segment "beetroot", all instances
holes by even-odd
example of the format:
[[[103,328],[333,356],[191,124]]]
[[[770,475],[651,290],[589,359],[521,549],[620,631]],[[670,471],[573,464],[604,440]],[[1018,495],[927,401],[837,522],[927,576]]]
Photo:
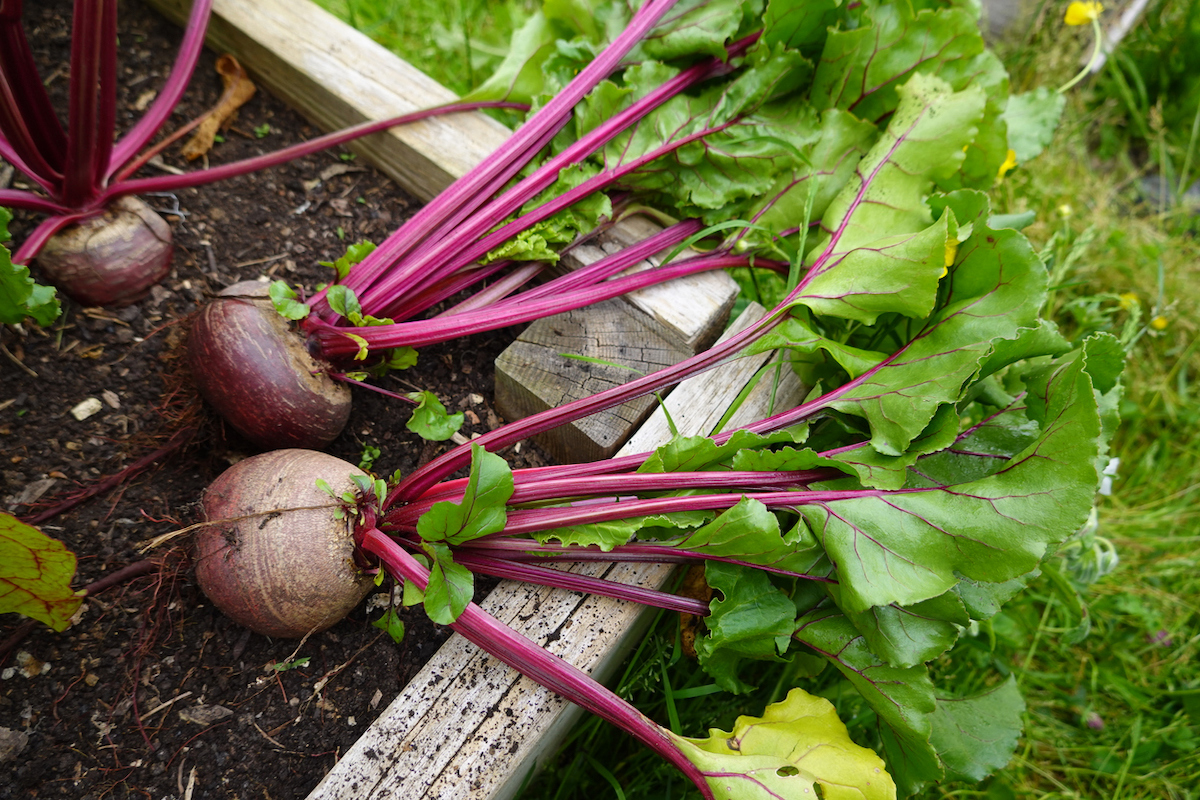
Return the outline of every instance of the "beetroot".
[[[122,197],[113,202],[101,214],[70,225],[49,239],[37,256],[37,263],[52,281],[79,303],[90,306],[125,306],[140,299],[169,272],[173,251],[171,230],[167,222],[137,197]]]
[[[202,528],[195,541],[196,575],[201,589],[222,612],[239,623],[269,637],[297,638],[332,626],[352,610],[367,594],[374,582],[355,565],[351,522],[339,513],[339,502],[317,486],[317,478],[325,479],[337,495],[354,488],[349,475],[362,473],[351,464],[324,453],[300,450],[280,450],[245,459],[224,472],[210,487],[203,498],[204,517],[212,524]]]
[[[226,421],[253,443],[265,448],[282,447],[320,448],[330,443],[347,423],[350,411],[350,389],[343,383],[333,381],[327,374],[327,366],[310,355],[302,338],[288,324],[274,309],[265,284],[247,280],[229,287],[195,317],[189,341],[189,357],[196,386],[205,399],[220,410]]]

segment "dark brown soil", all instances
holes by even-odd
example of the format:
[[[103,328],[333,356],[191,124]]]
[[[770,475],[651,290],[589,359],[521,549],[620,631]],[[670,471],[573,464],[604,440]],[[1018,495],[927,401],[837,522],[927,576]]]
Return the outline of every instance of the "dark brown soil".
[[[195,588],[189,569],[186,536],[152,553],[160,569],[89,599],[72,627],[59,635],[39,626],[0,665],[0,727],[29,737],[15,760],[0,764],[0,800],[31,797],[266,798],[304,797],[449,633],[427,622],[419,611],[404,613],[409,635],[398,646],[372,625],[366,608],[301,645],[252,634],[221,617]],[[264,275],[311,288],[332,275],[316,262],[332,260],[360,238],[381,241],[417,204],[362,162],[331,153],[300,160],[284,168],[147,201],[168,215],[178,245],[171,275],[143,301],[118,311],[65,304],[62,318],[49,329],[3,329],[0,372],[0,508],[27,517],[159,447],[184,425],[201,425],[191,443],[132,481],[42,525],[79,555],[79,587],[143,558],[138,543],[197,522],[197,502],[205,485],[252,449],[209,417],[188,388],[180,356],[188,315],[227,284]],[[467,412],[466,436],[498,425],[492,406],[492,361],[513,335],[506,333],[425,349],[418,366],[386,386],[431,389],[450,407]],[[328,451],[356,464],[368,444],[383,451],[373,467],[379,475],[410,471],[449,446],[423,442],[404,429],[408,409],[378,395],[357,391],[351,424]],[[128,125],[168,71],[180,32],[134,2],[121,5],[121,124]],[[210,156],[214,164],[274,149],[317,132],[260,88]],[[26,4],[27,30],[42,64],[62,65],[69,43],[69,2]],[[214,102],[221,89],[208,53],[170,128],[192,118]],[[101,401],[101,410],[80,422],[70,410],[88,397]],[[0,642],[22,626],[16,614],[0,616]],[[65,91],[65,72],[50,65],[46,73],[53,91]],[[537,449],[526,446],[514,465],[542,463]],[[308,657],[306,666],[277,673],[270,664]],[[29,229],[30,218],[18,217],[10,227],[18,239]],[[171,150],[166,162],[192,169]]]

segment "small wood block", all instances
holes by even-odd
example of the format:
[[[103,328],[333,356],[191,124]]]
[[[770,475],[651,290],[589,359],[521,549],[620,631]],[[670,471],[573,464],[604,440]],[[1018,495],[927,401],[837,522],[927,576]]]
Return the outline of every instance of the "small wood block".
[[[456,101],[458,96],[378,44],[307,0],[215,0],[206,43],[216,51],[232,53],[267,89],[323,129],[329,132],[366,121],[384,119]],[[437,117],[360,139],[349,146],[414,195],[428,201],[500,146],[511,133],[505,126],[478,111]],[[147,0],[151,6],[181,25],[186,19],[192,0]]]
[[[609,301],[534,322],[496,360],[496,407],[506,419],[518,419],[621,384],[680,361],[693,354],[649,329],[620,300]],[[653,409],[657,400],[650,395],[556,428],[538,437],[536,442],[562,463],[590,461],[611,456]],[[593,363],[564,357],[564,353],[600,359],[611,364]]]
[[[648,325],[666,338],[676,341],[692,354],[706,347],[720,334],[720,326],[726,320],[739,292],[736,282],[725,271],[718,270],[694,275],[668,283],[648,287],[625,295],[624,299],[646,316]],[[565,268],[574,269],[587,265],[660,232],[662,227],[643,216],[635,215],[624,219],[587,242],[568,251],[560,262]],[[653,257],[626,271],[630,273],[660,265],[662,259]],[[696,255],[695,251],[686,248],[676,259]]]

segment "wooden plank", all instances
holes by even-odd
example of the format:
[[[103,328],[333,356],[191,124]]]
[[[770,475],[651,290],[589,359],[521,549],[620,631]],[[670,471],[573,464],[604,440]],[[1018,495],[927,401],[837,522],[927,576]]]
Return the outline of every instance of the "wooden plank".
[[[447,800],[510,800],[527,775],[551,756],[581,712],[576,707],[530,681],[455,635],[438,652],[311,794],[308,800],[379,800],[396,797]],[[516,630],[604,682],[640,638],[654,611],[634,604],[504,580],[482,604]],[[727,408],[750,376],[740,358],[680,385],[670,397],[701,398],[703,405]],[[673,574],[669,566],[650,564],[585,564],[569,567],[573,571],[660,589]],[[668,441],[671,433],[664,425],[628,441],[619,454],[643,452]],[[795,381],[781,381],[775,405],[799,402],[803,392]],[[740,414],[761,415],[768,408],[761,404],[770,393],[751,391]],[[763,308],[751,306],[730,328],[738,331],[763,315]],[[722,386],[720,395],[713,394],[714,386]]]
[[[307,0],[215,0],[206,42],[213,50],[234,54],[262,85],[324,130],[333,130],[370,120],[385,119],[455,101],[458,96],[400,58]],[[510,135],[507,127],[479,112],[435,118],[360,139],[349,146],[414,195],[428,201],[494,151]],[[178,23],[184,22],[192,0],[147,0],[151,6]]]
[[[495,401],[498,411],[507,419],[518,419],[617,386],[643,375],[676,363],[693,354],[644,326],[621,301],[613,300],[534,322],[496,360],[496,382]],[[653,410],[655,398],[643,397],[536,436],[536,442],[561,463],[580,462],[610,457]],[[565,353],[597,359],[610,363],[594,363],[568,358]]]

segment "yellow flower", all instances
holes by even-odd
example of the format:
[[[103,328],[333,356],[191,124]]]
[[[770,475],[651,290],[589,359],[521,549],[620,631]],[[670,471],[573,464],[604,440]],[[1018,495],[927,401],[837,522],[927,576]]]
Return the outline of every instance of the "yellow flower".
[[[1098,19],[1103,10],[1103,5],[1099,2],[1082,2],[1076,1],[1069,4],[1064,20],[1068,26],[1080,26],[1089,24],[1094,20]]]
[[[1017,166],[1017,163],[1015,151],[1009,149],[1006,156],[1006,160],[1000,165],[997,176],[997,181],[1002,181],[1006,174]]]
[[[949,267],[953,265],[955,260],[959,244],[956,238],[950,237],[945,244],[944,263],[944,267],[938,278],[947,276]]]
[[[1057,213],[1063,218],[1067,218],[1073,215],[1073,209],[1070,204],[1064,203],[1057,208]]]
[[[1151,320],[1149,324],[1151,328],[1157,331],[1163,331],[1168,327],[1169,321],[1164,315],[1158,315]]]
[[[1131,292],[1119,294],[1119,305],[1122,310],[1128,311],[1139,305],[1138,294]]]

